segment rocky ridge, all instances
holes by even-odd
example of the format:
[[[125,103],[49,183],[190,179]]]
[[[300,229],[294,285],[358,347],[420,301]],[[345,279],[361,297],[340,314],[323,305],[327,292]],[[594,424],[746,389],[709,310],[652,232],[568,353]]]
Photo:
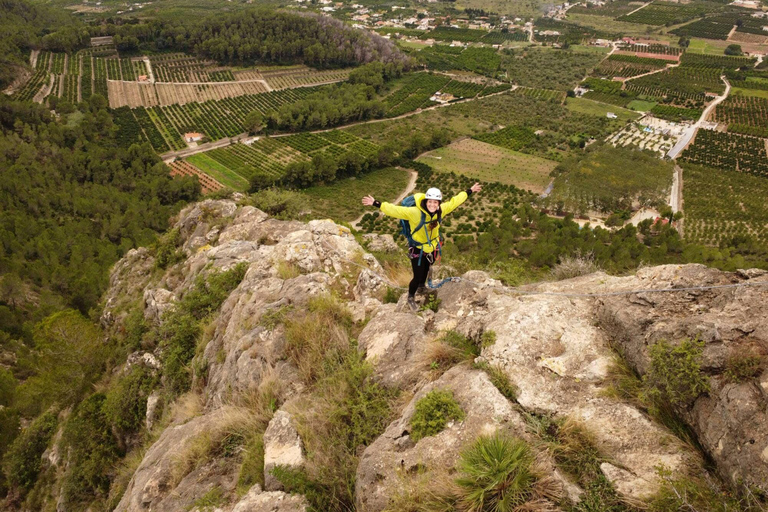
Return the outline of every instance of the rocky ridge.
[[[286,357],[284,326],[260,320],[283,307],[304,308],[312,297],[341,292],[355,321],[366,322],[357,342],[382,385],[403,390],[410,398],[382,434],[362,452],[356,474],[356,498],[359,510],[381,511],[419,475],[454,466],[463,447],[480,435],[503,430],[525,439],[531,438],[523,414],[568,418],[578,421],[594,434],[606,456],[600,470],[626,500],[638,502],[659,490],[658,466],[677,474],[703,470],[701,456],[635,406],[605,394],[617,348],[640,376],[649,371],[649,348],[655,340],[697,337],[705,342],[702,366],[712,384],[710,392],[699,397],[683,415],[725,481],[768,489],[768,371],[740,383],[726,382],[724,372],[733,355],[748,349],[765,359],[768,347],[768,285],[671,293],[636,293],[598,297],[549,295],[545,293],[593,293],[683,287],[707,284],[764,283],[768,278],[760,273],[725,273],[698,265],[647,267],[626,278],[597,273],[561,282],[539,284],[528,289],[541,294],[520,295],[478,270],[438,289],[439,310],[412,314],[400,304],[383,304],[384,271],[374,257],[363,250],[349,230],[330,221],[292,222],[274,220],[257,209],[227,200],[207,201],[185,208],[177,222],[184,259],[158,276],[152,274],[153,256],[145,249],[132,251],[114,267],[101,324],[117,330],[125,318],[119,305],[141,296],[147,321],[157,322],[194,283],[196,276],[244,263],[249,267],[240,285],[228,296],[212,326],[203,357],[207,370],[200,414],[166,428],[144,455],[116,511],[189,510],[199,497],[218,485],[230,496],[216,510],[294,511],[308,509],[305,498],[284,493],[268,471],[276,465],[302,466],[306,454],[291,420],[291,407],[305,391],[297,370]],[[217,430],[234,397],[257,390],[268,380],[281,382],[283,403],[265,434],[266,490],[255,484],[241,499],[234,496],[237,468],[224,460],[213,460],[184,475],[173,474],[179,458],[200,435]],[[448,329],[475,341],[492,331],[496,341],[484,347],[477,361],[500,367],[518,390],[516,403],[502,396],[483,371],[461,364],[432,379],[428,370],[429,348]],[[435,435],[413,442],[409,426],[417,400],[435,388],[451,390],[467,416]],[[551,484],[549,507],[555,511],[561,499],[577,500],[584,491],[560,472],[547,452],[540,452],[539,463]],[[140,353],[134,360],[149,360]]]

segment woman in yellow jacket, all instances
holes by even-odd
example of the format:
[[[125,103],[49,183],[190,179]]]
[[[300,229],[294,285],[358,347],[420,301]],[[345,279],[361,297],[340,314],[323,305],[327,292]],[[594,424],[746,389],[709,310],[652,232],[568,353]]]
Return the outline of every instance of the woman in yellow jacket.
[[[408,221],[412,230],[411,237],[415,244],[408,247],[413,271],[413,278],[409,284],[408,297],[408,305],[415,312],[418,308],[415,302],[416,290],[425,285],[430,266],[438,255],[440,239],[440,225],[443,217],[451,212],[464,202],[472,193],[476,193],[482,190],[480,183],[475,183],[471,188],[461,192],[443,204],[441,191],[436,188],[429,188],[425,194],[414,194],[415,206],[410,207],[394,205],[386,202],[379,202],[369,195],[362,199],[362,205],[378,207],[385,215],[399,219],[403,219]],[[420,226],[423,213],[425,223]]]

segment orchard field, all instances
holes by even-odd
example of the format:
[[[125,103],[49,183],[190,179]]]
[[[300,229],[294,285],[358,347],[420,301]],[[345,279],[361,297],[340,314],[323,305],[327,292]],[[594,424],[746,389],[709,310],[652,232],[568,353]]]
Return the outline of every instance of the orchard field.
[[[464,139],[445,147],[431,151],[419,157],[418,161],[430,165],[438,173],[454,173],[485,181],[502,183],[537,193],[543,192],[550,180],[549,175],[556,166],[555,162],[477,140]]]

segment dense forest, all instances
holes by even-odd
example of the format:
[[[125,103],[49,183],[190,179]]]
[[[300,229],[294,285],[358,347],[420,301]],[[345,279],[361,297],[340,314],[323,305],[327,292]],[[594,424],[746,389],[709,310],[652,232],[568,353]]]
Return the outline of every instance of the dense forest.
[[[301,63],[318,68],[341,67],[376,62],[409,64],[410,60],[389,40],[372,33],[351,28],[336,19],[309,14],[299,14],[255,8],[244,11],[213,15],[197,22],[184,21],[152,20],[145,23],[112,23],[91,27],[91,35],[114,35],[118,50],[125,52],[144,50],[164,51],[171,50],[181,51],[228,64],[242,64],[265,63],[282,64]]]
[[[51,8],[44,8],[19,0],[3,0],[0,4],[0,36],[0,89],[4,89],[22,74],[27,65],[29,53],[34,48],[39,48],[57,51],[70,51],[83,45],[89,39],[88,30],[64,11]]]
[[[200,196],[199,183],[191,178],[175,180],[148,144],[121,150],[114,142],[115,128],[103,97],[96,95],[78,111],[58,120],[42,106],[11,101],[0,95],[0,209],[3,213],[0,221],[0,351],[11,370],[0,369],[0,457],[17,434],[20,417],[33,418],[52,403],[72,404],[103,370],[104,359],[99,357],[100,337],[97,328],[83,316],[96,307],[108,283],[108,269],[131,248],[152,244],[158,233],[167,230],[169,217],[183,204]],[[75,352],[62,359],[62,331]],[[50,429],[50,419],[44,415],[32,425],[43,430]],[[34,481],[34,475],[15,475],[27,485]],[[59,379],[64,376],[71,385],[61,388]],[[58,396],[54,390],[66,391],[67,396]],[[41,433],[37,442],[48,442]],[[0,482],[0,492],[5,488],[4,480]]]

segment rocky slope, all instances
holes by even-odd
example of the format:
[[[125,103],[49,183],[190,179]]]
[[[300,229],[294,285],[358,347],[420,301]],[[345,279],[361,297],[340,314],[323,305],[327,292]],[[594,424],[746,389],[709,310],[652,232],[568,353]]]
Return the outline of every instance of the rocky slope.
[[[359,245],[349,230],[330,221],[290,222],[274,220],[259,210],[230,201],[206,201],[183,210],[177,223],[185,259],[159,275],[152,273],[153,259],[148,250],[133,251],[115,267],[101,323],[117,330],[125,320],[120,305],[134,297],[143,297],[145,318],[159,323],[199,275],[245,263],[249,267],[240,285],[229,295],[211,327],[202,358],[207,370],[199,415],[169,425],[146,451],[116,511],[189,510],[200,497],[217,486],[227,492],[217,511],[290,511],[307,509],[304,497],[286,494],[268,472],[277,465],[301,467],[308,455],[291,419],[306,388],[286,354],[285,328],[278,322],[261,321],[285,306],[303,309],[311,298],[334,292],[346,298],[353,318],[363,326],[357,342],[383,386],[400,389],[406,398],[393,422],[361,454],[357,472],[355,496],[359,510],[380,511],[423,475],[454,467],[463,447],[480,435],[502,430],[533,441],[525,416],[570,418],[593,432],[604,455],[600,470],[626,500],[638,502],[656,493],[661,483],[657,469],[661,465],[676,475],[703,470],[701,455],[651,418],[637,405],[606,394],[617,348],[640,376],[650,370],[649,348],[656,340],[697,337],[705,342],[702,370],[709,376],[710,390],[681,412],[725,480],[768,490],[768,371],[740,382],[727,382],[726,368],[733,356],[748,349],[765,360],[768,342],[768,285],[668,293],[643,292],[595,297],[556,295],[685,287],[706,284],[765,283],[768,278],[758,273],[729,274],[695,265],[646,268],[629,277],[612,277],[601,273],[530,287],[528,296],[519,294],[478,271],[438,289],[439,309],[412,315],[399,304],[381,304],[386,287],[381,265]],[[280,381],[283,405],[271,420],[265,435],[265,490],[256,484],[241,498],[234,497],[237,467],[217,457],[185,474],[178,474],[179,460],[202,435],[213,436],[230,415],[235,398],[260,389],[268,381]],[[462,363],[437,376],[430,369],[430,351],[442,333],[451,329],[476,342],[492,331],[496,341],[485,345],[477,361],[500,367],[518,390],[515,402],[498,391],[485,372]],[[417,401],[433,389],[449,389],[466,414],[464,420],[452,422],[439,434],[413,442],[409,426]],[[536,455],[550,488],[543,499],[553,511],[566,500],[577,501],[584,491],[560,471],[546,449]],[[135,354],[132,359],[157,362],[152,354]]]

